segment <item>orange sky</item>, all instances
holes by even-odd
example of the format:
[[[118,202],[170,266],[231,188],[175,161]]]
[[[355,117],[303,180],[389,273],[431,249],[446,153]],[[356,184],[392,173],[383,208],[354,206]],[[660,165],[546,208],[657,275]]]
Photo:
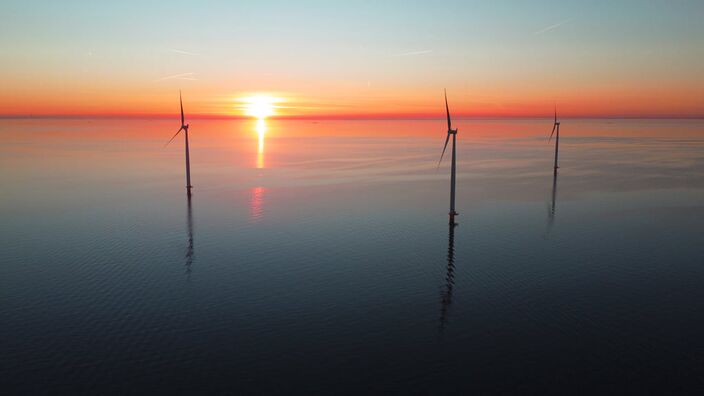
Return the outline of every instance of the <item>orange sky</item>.
[[[560,114],[565,117],[694,117],[704,115],[703,96],[698,87],[653,87],[611,88],[589,87],[576,92],[562,92],[555,100],[530,90],[509,92],[503,97],[489,88],[448,90],[451,110],[455,117],[530,117],[551,115],[554,102],[558,103]],[[274,104],[275,118],[430,118],[444,116],[442,89],[410,91],[400,89],[380,90],[368,89],[366,94],[350,88],[350,97],[308,96],[304,93],[268,91],[233,92],[229,94],[219,94],[202,89],[187,87],[183,90],[185,110],[190,117],[248,117],[238,99],[248,96],[262,94],[280,98],[280,102]],[[178,113],[178,87],[138,95],[130,92],[117,90],[49,91],[39,92],[17,89],[9,96],[7,90],[0,98],[0,106],[3,116],[125,116],[171,117]]]

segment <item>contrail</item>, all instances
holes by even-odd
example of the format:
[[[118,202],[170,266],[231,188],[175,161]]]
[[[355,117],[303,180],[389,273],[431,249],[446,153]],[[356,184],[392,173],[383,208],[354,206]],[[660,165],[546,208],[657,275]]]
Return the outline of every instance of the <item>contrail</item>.
[[[433,50],[420,50],[416,51],[413,51],[402,53],[392,55],[395,57],[414,56],[427,54],[433,52]]]
[[[558,28],[559,27],[568,23],[572,20],[572,18],[568,18],[568,19],[562,21],[544,28],[533,33],[537,35],[539,34],[543,34],[549,32]]]
[[[189,80],[194,81],[198,80],[194,77],[194,72],[186,72],[188,73],[184,73],[168,76],[167,76],[154,80],[154,82],[158,82],[166,80],[176,79],[183,80]]]
[[[179,54],[184,55],[195,56],[199,55],[198,54],[183,50],[177,49],[169,49],[169,51]]]

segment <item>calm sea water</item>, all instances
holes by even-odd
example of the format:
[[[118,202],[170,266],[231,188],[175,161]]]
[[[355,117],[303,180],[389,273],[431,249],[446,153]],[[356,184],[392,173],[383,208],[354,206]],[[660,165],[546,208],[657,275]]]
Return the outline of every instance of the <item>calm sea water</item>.
[[[695,393],[704,383],[704,121],[620,120],[562,120],[560,176],[552,178],[552,148],[546,140],[551,120],[507,121],[459,120],[457,228],[448,228],[449,162],[436,169],[444,137],[444,121],[191,121],[192,201],[186,200],[182,138],[163,148],[179,120],[0,120],[0,383],[4,393],[142,393],[164,391],[205,394],[378,393],[423,394],[464,393]]]

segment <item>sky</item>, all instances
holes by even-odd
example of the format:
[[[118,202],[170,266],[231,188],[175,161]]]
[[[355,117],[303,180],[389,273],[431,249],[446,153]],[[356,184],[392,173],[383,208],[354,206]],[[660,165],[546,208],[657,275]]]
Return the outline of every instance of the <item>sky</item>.
[[[563,117],[704,117],[704,1],[615,1],[335,1],[30,1],[4,0],[0,40],[0,116],[166,116],[178,110],[178,90],[182,89],[187,113],[194,117],[246,117],[244,98],[262,96],[276,98],[274,115],[283,118],[421,118],[443,116],[443,88],[447,88],[451,109],[459,117],[499,117],[548,116],[556,102]]]

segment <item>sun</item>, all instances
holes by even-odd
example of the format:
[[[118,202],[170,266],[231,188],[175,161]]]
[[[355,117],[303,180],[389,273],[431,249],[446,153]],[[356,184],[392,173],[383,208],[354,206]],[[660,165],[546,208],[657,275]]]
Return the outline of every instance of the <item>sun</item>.
[[[273,97],[271,96],[257,95],[256,96],[246,97],[239,100],[243,103],[242,108],[246,115],[254,117],[258,119],[264,119],[271,116],[276,115],[275,109],[278,107],[274,104],[283,101],[279,98]]]

